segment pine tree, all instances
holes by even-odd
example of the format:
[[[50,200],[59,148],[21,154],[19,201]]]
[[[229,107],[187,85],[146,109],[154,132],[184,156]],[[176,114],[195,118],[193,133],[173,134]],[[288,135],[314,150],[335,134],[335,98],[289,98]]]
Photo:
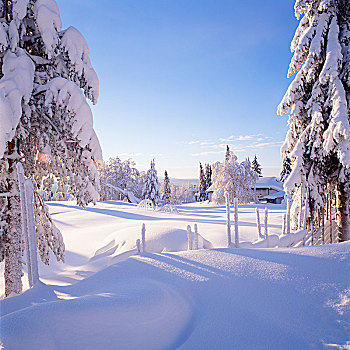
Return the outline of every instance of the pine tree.
[[[230,157],[230,150],[228,144],[226,147],[225,161],[229,161]]]
[[[280,180],[281,182],[285,182],[291,172],[292,168],[292,163],[290,158],[288,157],[284,157],[283,161],[282,170],[280,176]]]
[[[251,162],[252,166],[252,169],[257,173],[259,177],[262,177],[262,171],[261,166],[258,162],[256,154],[255,156],[252,163]]]
[[[171,193],[170,180],[168,176],[168,174],[166,170],[165,169],[164,178],[163,188],[164,190],[162,199],[164,202],[164,204],[170,204],[171,197]]]
[[[3,1],[0,10],[0,64],[1,70],[0,123],[0,261],[5,259],[5,296],[20,293],[22,288],[22,237],[21,220],[22,216],[17,173],[17,163],[22,162],[25,176],[33,180],[36,188],[44,187],[50,191],[55,179],[61,189],[68,187],[80,205],[84,206],[98,199],[99,180],[96,168],[96,161],[102,159],[102,152],[96,135],[93,129],[92,113],[86,98],[96,104],[98,96],[98,78],[91,65],[88,47],[80,32],[72,27],[62,31],[58,7],[54,0]],[[50,218],[45,204],[36,191],[34,205],[35,222],[39,253],[44,262],[48,263],[48,249],[53,250],[57,259],[62,260],[64,247],[60,234]]]
[[[350,4],[348,0],[312,0],[308,1],[297,0],[295,4],[295,14],[298,19],[302,16],[291,45],[291,49],[294,54],[289,67],[288,77],[296,73],[295,77],[278,108],[278,114],[289,113],[289,130],[285,141],[281,149],[282,155],[292,159],[292,172],[284,184],[286,191],[295,195],[303,193],[304,201],[307,187],[310,197],[311,209],[315,210],[324,207],[325,195],[325,189],[328,184],[336,186],[338,194],[338,225],[340,229],[340,240],[350,240],[349,200],[350,184],[350,129],[349,114],[350,92]]]
[[[147,171],[143,192],[143,198],[146,199],[150,199],[153,203],[154,205],[158,205],[161,197],[160,192],[160,187],[154,160],[152,161],[151,162],[151,168]]]
[[[206,189],[207,191],[212,184],[212,178],[211,180],[212,175],[212,171],[211,166],[210,164],[206,164],[205,167],[205,179],[206,185]],[[207,196],[208,198],[208,195]]]
[[[208,199],[207,197],[206,186],[206,180],[202,164],[200,162],[200,168],[199,185],[199,201],[204,201]]]

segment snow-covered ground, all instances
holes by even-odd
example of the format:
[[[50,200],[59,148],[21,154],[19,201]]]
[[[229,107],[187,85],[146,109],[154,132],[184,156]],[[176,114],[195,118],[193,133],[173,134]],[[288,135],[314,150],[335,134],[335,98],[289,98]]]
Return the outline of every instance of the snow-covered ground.
[[[349,263],[350,243],[333,245],[288,249],[226,249],[225,208],[196,203],[179,206],[179,214],[168,214],[138,209],[135,205],[119,202],[102,202],[85,210],[78,207],[72,202],[50,202],[50,210],[57,225],[62,231],[66,246],[66,264],[53,262],[47,267],[40,263],[41,283],[21,295],[1,301],[1,338],[5,349],[176,349],[294,349],[349,348],[349,308],[350,304]],[[240,240],[253,241],[257,239],[255,220],[255,206],[239,206]],[[186,226],[197,223],[201,237],[200,244],[214,248],[187,252],[187,239]],[[279,205],[269,205],[270,234],[280,234],[283,210]],[[135,255],[135,242],[140,236],[142,222],[146,224],[147,254]]]

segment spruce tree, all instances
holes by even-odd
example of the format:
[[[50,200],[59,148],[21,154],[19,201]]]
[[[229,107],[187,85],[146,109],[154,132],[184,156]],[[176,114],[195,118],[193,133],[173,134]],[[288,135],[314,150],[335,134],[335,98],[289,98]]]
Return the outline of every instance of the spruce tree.
[[[256,173],[257,173],[259,177],[262,177],[262,169],[260,164],[258,162],[256,154],[255,156],[252,163],[251,162],[252,168]]]
[[[292,168],[292,163],[290,158],[288,157],[284,157],[283,161],[282,170],[280,176],[280,180],[281,182],[285,182],[285,181],[288,177],[291,172]]]
[[[228,145],[226,146],[225,161],[229,161],[230,157],[230,150]]]
[[[200,168],[199,185],[199,201],[203,201],[207,200],[206,184],[206,180],[202,164],[200,162]]]
[[[324,207],[325,197],[325,188],[329,185],[336,186],[337,193],[338,225],[340,229],[340,240],[350,240],[349,196],[350,188],[350,127],[349,114],[350,92],[350,2],[346,0],[312,0],[308,1],[297,0],[294,5],[296,18],[301,19],[291,44],[291,49],[294,54],[289,67],[288,77],[296,74],[294,80],[290,85],[278,108],[278,114],[289,113],[289,130],[281,150],[283,157],[288,157],[292,159],[292,172],[284,184],[286,191],[296,196],[302,193],[304,198],[308,188],[312,211]]]
[[[5,259],[5,295],[18,294],[22,288],[22,217],[17,166],[20,161],[23,165],[25,177],[31,178],[37,188],[43,187],[50,192],[55,179],[58,183],[58,188],[64,189],[68,186],[70,192],[82,207],[98,199],[99,181],[95,162],[102,159],[102,152],[93,127],[92,113],[86,98],[96,104],[98,96],[98,78],[91,65],[88,46],[80,32],[72,26],[61,31],[61,21],[57,5],[54,0],[1,1],[0,14],[0,65],[1,69],[0,120],[0,261]],[[61,235],[51,220],[46,205],[35,190],[34,199],[34,212],[39,254],[43,262],[48,263],[49,249],[54,252],[58,260],[63,260],[64,247]]]
[[[158,205],[161,197],[160,192],[160,187],[154,160],[152,160],[151,163],[151,167],[147,172],[143,190],[143,197],[144,199],[148,199],[152,201],[154,205]]]
[[[169,179],[167,171],[165,170],[164,176],[164,180],[163,187],[164,191],[162,199],[164,202],[164,204],[170,204],[171,198],[171,194],[170,179]]]
[[[206,189],[207,191],[212,184],[212,171],[211,166],[210,164],[206,164],[205,167],[205,179],[206,185]],[[207,196],[208,198],[208,193]]]

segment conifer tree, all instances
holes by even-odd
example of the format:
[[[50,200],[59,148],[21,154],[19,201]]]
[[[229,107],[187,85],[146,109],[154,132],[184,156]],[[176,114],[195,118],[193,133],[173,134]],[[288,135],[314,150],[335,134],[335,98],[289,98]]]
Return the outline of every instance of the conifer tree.
[[[230,150],[228,145],[226,146],[225,161],[229,161],[230,157]]]
[[[21,224],[22,216],[17,165],[20,161],[23,165],[25,177],[31,178],[37,188],[43,187],[49,192],[55,179],[58,183],[58,188],[64,189],[68,186],[70,192],[82,207],[98,199],[99,180],[95,162],[102,159],[102,152],[93,127],[92,113],[86,98],[96,104],[98,96],[98,78],[91,65],[88,46],[80,32],[72,26],[61,31],[61,21],[57,5],[54,0],[1,1],[0,12],[0,65],[1,69],[0,90],[0,261],[5,259],[5,295],[19,294],[22,289],[22,231]],[[64,247],[61,235],[51,220],[46,205],[35,191],[34,209],[39,255],[44,263],[48,263],[49,250],[53,251],[57,259],[62,260]]]
[[[211,166],[210,164],[206,164],[205,167],[205,179],[206,185],[206,189],[207,191],[212,184],[212,171]],[[207,196],[208,198],[208,193]]]
[[[200,162],[200,168],[199,185],[199,201],[204,201],[208,199],[207,196],[208,198],[206,191],[206,180],[202,164]]]
[[[292,158],[292,172],[284,184],[286,191],[296,196],[303,192],[304,201],[308,189],[312,211],[324,207],[324,195],[327,184],[336,186],[338,198],[338,225],[340,229],[340,240],[350,240],[349,196],[350,190],[350,127],[349,114],[350,92],[350,2],[346,0],[297,0],[294,5],[296,18],[301,19],[291,44],[291,49],[294,54],[289,67],[288,77],[296,74],[294,80],[290,85],[278,108],[278,114],[289,113],[289,130],[285,141],[281,149],[282,156]]]
[[[288,177],[291,172],[292,168],[292,163],[290,158],[289,157],[285,157],[283,160],[282,170],[280,176],[280,180],[281,182],[285,182],[285,181]]]
[[[262,171],[261,166],[258,162],[256,154],[255,156],[252,163],[252,169],[257,173],[259,177],[262,177]]]
[[[151,168],[147,171],[143,192],[143,198],[146,199],[150,199],[153,203],[154,205],[158,205],[161,197],[160,192],[160,187],[154,160],[152,160],[151,163]]]
[[[170,179],[169,179],[167,171],[165,169],[164,177],[163,190],[164,190],[162,199],[164,202],[164,204],[170,204],[171,198],[171,194]]]

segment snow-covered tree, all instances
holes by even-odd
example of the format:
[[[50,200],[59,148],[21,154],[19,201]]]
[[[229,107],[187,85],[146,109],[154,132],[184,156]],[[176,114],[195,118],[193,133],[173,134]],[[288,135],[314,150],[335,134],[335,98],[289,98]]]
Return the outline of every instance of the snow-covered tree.
[[[200,166],[199,183],[199,201],[204,201],[208,199],[208,196],[206,190],[206,179],[203,168],[202,164],[200,162]]]
[[[239,163],[236,156],[230,151],[229,158],[225,160],[223,163],[217,162],[212,166],[213,172],[212,176],[213,188],[214,186],[213,200],[218,203],[225,203],[225,192],[228,191],[230,203],[234,204],[234,198],[237,198],[240,203],[246,203],[252,200],[255,200],[255,195],[253,189],[258,177],[257,173],[252,168],[250,162],[246,161]]]
[[[170,179],[169,179],[167,171],[165,170],[164,176],[163,189],[163,194],[162,199],[164,202],[164,204],[170,204],[171,200],[171,194]]]
[[[226,145],[226,146],[225,161],[229,161],[231,154],[230,150],[228,145]]]
[[[252,163],[251,162],[252,168],[252,169],[257,173],[259,177],[262,177],[262,170],[261,166],[258,161],[257,158],[256,154],[255,156]]]
[[[151,162],[151,167],[147,172],[144,184],[143,193],[143,199],[149,199],[155,204],[153,205],[158,205],[159,202],[161,197],[160,192],[160,187],[154,160],[152,161]]]
[[[142,176],[138,170],[135,166],[136,164],[130,159],[122,161],[116,156],[109,159],[101,168],[99,172],[101,181],[101,196],[103,200],[120,199],[124,199],[125,195],[120,192],[116,192],[116,190],[111,187],[105,185],[109,184],[124,191],[124,190],[131,191],[137,198],[141,198],[142,194],[143,184],[143,180]]]
[[[171,200],[173,204],[178,204],[195,202],[195,192],[196,192],[193,186],[189,183],[185,184],[184,184],[177,186],[173,184],[170,184],[171,190]]]
[[[205,177],[206,185],[206,189],[207,191],[212,184],[212,171],[211,166],[210,164],[206,164],[205,167]]]
[[[5,260],[5,295],[18,294],[22,288],[22,255],[23,251],[21,225],[22,215],[16,166],[19,161],[23,164],[25,176],[32,179],[38,189],[43,186],[43,180],[49,178],[45,185],[48,191],[56,181],[61,189],[67,186],[80,205],[84,206],[98,199],[99,181],[95,163],[102,159],[102,152],[94,130],[92,113],[86,98],[90,99],[94,105],[97,101],[99,86],[97,76],[91,65],[89,50],[86,42],[78,30],[72,27],[62,30],[58,7],[54,0],[17,0],[0,2],[0,65],[1,69],[0,90],[0,260]],[[48,263],[47,248],[53,250],[57,258],[62,260],[64,247],[59,231],[54,227],[44,203],[35,194],[35,221],[39,253],[44,262]]]
[[[297,0],[294,5],[296,18],[301,19],[291,44],[291,49],[294,54],[289,67],[288,77],[296,74],[278,108],[278,114],[289,113],[289,130],[281,151],[283,157],[290,157],[292,161],[292,172],[284,184],[286,191],[290,193],[302,193],[305,200],[306,189],[309,190],[311,209],[314,211],[324,206],[324,196],[326,184],[333,184],[337,187],[338,201],[338,225],[340,229],[340,240],[350,240],[349,198],[350,188],[350,129],[349,114],[350,92],[350,2],[346,0]]]
[[[282,166],[282,170],[280,174],[280,181],[283,182],[286,180],[291,172],[292,168],[292,163],[290,158],[288,157],[284,157]]]

